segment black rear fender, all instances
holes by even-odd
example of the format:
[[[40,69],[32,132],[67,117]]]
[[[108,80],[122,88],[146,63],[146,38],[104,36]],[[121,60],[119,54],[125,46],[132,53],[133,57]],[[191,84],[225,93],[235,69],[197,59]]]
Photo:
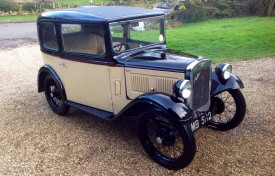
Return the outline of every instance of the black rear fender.
[[[54,70],[53,68],[48,65],[44,65],[44,66],[40,68],[38,74],[37,79],[38,91],[39,93],[44,91],[44,81],[47,75],[50,75],[57,81],[61,88],[65,96],[66,98],[66,96],[63,84],[62,84],[61,80],[57,74]]]

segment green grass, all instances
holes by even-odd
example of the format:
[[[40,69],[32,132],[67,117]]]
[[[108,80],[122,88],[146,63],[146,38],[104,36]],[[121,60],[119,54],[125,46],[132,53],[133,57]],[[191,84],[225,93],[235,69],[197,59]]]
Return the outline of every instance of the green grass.
[[[1,15],[0,20],[4,20],[19,21],[23,21],[36,20],[38,16],[36,15],[24,15],[20,16],[2,16]]]
[[[136,40],[138,40],[150,42],[159,43],[160,41],[159,42],[159,37],[160,33],[159,30],[149,30],[147,31],[132,31],[131,34],[131,39]]]
[[[246,17],[244,18],[237,18],[216,20],[212,20],[198,23],[188,24],[178,28],[167,30],[167,46],[175,52],[182,52],[202,56],[211,59],[215,62],[221,61],[245,60],[271,56],[275,56],[275,17]]]

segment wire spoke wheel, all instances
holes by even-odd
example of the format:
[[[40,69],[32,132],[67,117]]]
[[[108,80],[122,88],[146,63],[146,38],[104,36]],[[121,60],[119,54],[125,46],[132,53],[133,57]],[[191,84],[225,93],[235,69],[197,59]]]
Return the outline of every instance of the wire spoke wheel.
[[[169,160],[173,160],[177,159],[182,155],[184,150],[183,141],[177,129],[168,121],[162,117],[156,117],[153,119],[148,119],[146,129],[148,136],[148,138],[151,142],[155,149],[159,151],[161,155]]]
[[[164,112],[154,110],[142,114],[141,119],[139,125],[139,133],[140,141],[143,147],[150,157],[154,160],[159,164],[169,169],[180,169],[188,165],[193,159],[195,154],[195,150],[196,146],[193,134],[190,129],[186,126],[172,122],[173,121],[168,120],[167,116]]]
[[[59,115],[65,115],[67,112],[69,108],[69,106],[65,105],[64,102],[65,97],[60,87],[54,79],[49,75],[45,78],[44,87],[45,95],[48,103],[53,111]]]
[[[213,116],[211,121],[209,123],[209,127],[222,131],[226,131],[234,128],[240,124],[243,120],[245,115],[246,109],[246,105],[245,100],[240,90],[236,89],[233,90],[229,90],[221,93],[211,98],[211,103],[210,112],[211,110]]]

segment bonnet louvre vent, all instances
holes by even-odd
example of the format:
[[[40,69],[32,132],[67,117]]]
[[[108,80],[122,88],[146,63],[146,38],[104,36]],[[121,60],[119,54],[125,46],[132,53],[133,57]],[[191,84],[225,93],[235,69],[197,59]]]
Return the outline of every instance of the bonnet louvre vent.
[[[151,76],[147,75],[137,74],[131,74],[131,79],[132,91],[137,92],[143,93],[150,92],[152,87],[153,89],[154,87],[154,91],[161,92],[173,95],[173,86],[178,80],[178,79],[162,77]]]
[[[131,74],[131,79],[132,91],[139,92],[148,92],[150,91],[149,84],[149,76],[145,75],[135,74]]]
[[[126,85],[127,97],[130,99],[134,99],[139,96],[145,93],[155,92],[159,92],[164,93],[171,95],[173,94],[173,85],[180,79],[184,78],[186,74],[182,73],[173,72],[154,70],[150,70],[134,68],[126,68],[125,72],[126,80]]]
[[[158,92],[162,92],[167,93],[172,95],[173,93],[173,86],[177,81],[179,79],[167,78],[161,77],[157,77],[157,90]]]

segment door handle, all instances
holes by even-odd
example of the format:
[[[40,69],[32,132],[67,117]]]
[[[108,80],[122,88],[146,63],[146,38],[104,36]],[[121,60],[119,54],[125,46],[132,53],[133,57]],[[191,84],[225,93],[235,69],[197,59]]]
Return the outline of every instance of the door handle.
[[[59,65],[61,66],[65,66],[65,63],[64,62],[60,62]]]

